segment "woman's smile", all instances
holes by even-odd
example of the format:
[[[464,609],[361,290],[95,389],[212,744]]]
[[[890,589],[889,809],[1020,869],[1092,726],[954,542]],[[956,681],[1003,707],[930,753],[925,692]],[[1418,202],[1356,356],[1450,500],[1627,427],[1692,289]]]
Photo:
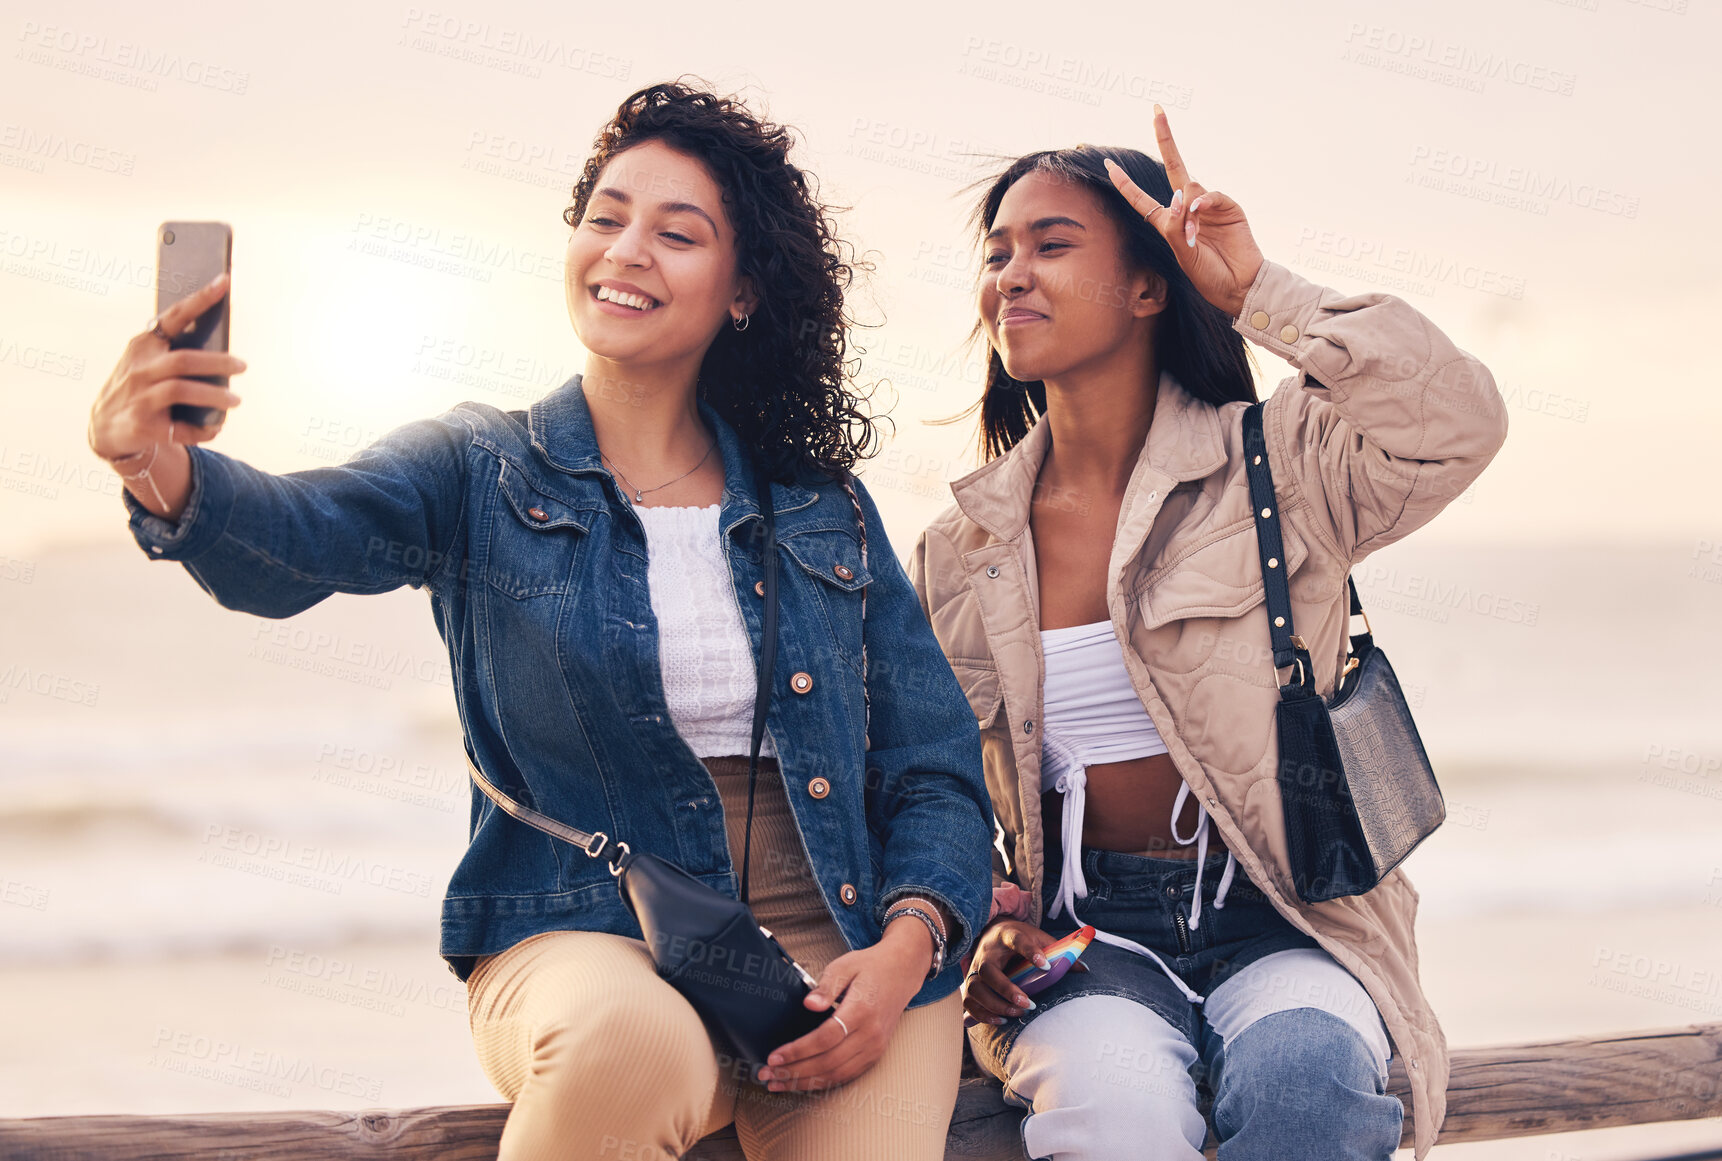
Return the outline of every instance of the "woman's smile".
[[[1000,327],[1019,326],[1039,322],[1049,321],[1049,315],[1023,307],[1013,307],[1004,311],[999,320]]]
[[[590,289],[592,296],[604,313],[621,317],[645,315],[663,305],[662,301],[647,294],[632,284],[609,280],[605,280],[594,284]]]

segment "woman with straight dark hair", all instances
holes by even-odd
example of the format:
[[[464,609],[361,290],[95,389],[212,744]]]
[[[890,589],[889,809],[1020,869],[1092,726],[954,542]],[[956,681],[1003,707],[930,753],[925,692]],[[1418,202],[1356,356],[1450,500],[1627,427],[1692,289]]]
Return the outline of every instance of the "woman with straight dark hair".
[[[520,822],[474,790],[470,842],[443,900],[441,953],[468,989],[472,1035],[485,1072],[513,1106],[500,1142],[502,1159],[673,1158],[733,1119],[746,1157],[782,1161],[935,1161],[943,1157],[963,1053],[959,961],[987,913],[990,815],[975,726],[866,489],[848,473],[875,438],[844,373],[848,263],[806,175],[788,160],[792,137],[732,100],[676,83],[634,92],[601,131],[567,208],[566,301],[586,369],[523,412],[468,402],[394,430],[341,466],[271,474],[206,447],[218,431],[173,424],[171,403],[232,407],[234,393],[184,376],[239,373],[245,364],[226,354],[168,350],[168,340],[226,293],[219,280],[133,339],[91,413],[90,446],[123,474],[133,536],[155,559],[179,561],[224,607],[285,618],[331,595],[425,587],[450,659],[469,760],[505,793],[553,819],[667,859],[709,887],[737,896],[818,981],[804,1005],[829,1018],[773,1052],[757,1083],[714,1040],[685,996],[661,977],[607,864]],[[776,520],[779,627],[756,789],[748,776],[766,585],[756,465],[764,471]]]
[[[1307,646],[1318,691],[1329,698],[1347,665],[1349,569],[1429,521],[1481,473],[1505,440],[1505,410],[1488,370],[1404,301],[1388,293],[1341,295],[1262,257],[1237,202],[1192,180],[1156,106],[1160,162],[1134,150],[1085,145],[1025,155],[991,181],[975,215],[981,250],[977,327],[992,349],[980,416],[986,464],[952,484],[955,501],[920,536],[909,573],[982,728],[987,781],[1002,834],[994,873],[997,919],[982,932],[964,987],[974,1055],[1027,1110],[1022,1135],[1028,1157],[1198,1161],[1207,1135],[1197,1081],[1211,1089],[1213,1130],[1226,1161],[1381,1161],[1400,1147],[1405,1109],[1385,1088],[1392,1051],[1404,1057],[1413,1098],[1417,1157],[1432,1147],[1445,1108],[1446,1042],[1419,985],[1413,929],[1417,894],[1400,869],[1363,894],[1306,904],[1287,853],[1275,720],[1280,688],[1264,597],[1264,568],[1285,570],[1299,647]],[[1284,557],[1260,557],[1242,424],[1256,398],[1246,339],[1296,368],[1264,404],[1262,417]],[[1004,973],[1017,954],[1044,966],[1043,948],[1086,924],[1098,932],[1078,966],[1030,1002]]]

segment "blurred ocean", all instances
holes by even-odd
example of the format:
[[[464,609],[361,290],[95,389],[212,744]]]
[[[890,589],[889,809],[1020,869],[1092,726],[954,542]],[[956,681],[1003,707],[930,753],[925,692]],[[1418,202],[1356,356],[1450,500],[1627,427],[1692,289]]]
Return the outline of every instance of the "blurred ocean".
[[[222,609],[177,565],[148,559],[131,542],[43,551],[28,561],[0,557],[0,993],[27,1000],[0,1023],[0,1114],[397,1106],[494,1100],[467,1042],[464,991],[435,954],[440,896],[465,844],[469,794],[447,662],[422,591],[335,598],[280,622]],[[1448,801],[1449,820],[1406,864],[1422,895],[1419,930],[1423,980],[1454,1046],[1722,1020],[1722,578],[1701,547],[1455,548],[1404,543],[1370,557],[1355,573],[1376,633],[1402,678]],[[304,1084],[260,1092],[247,1074],[172,1048],[222,1040],[337,1064],[368,1082],[349,1091]],[[1722,1137],[1722,1126],[1707,1122],[1573,1136],[1602,1145],[1450,1146],[1451,1157],[1633,1157]]]
[[[0,963],[62,962],[434,932],[440,895],[464,845],[469,796],[446,656],[421,592],[333,597],[298,617],[279,622],[220,609],[178,564],[148,560],[129,545],[43,552],[23,579],[0,580]],[[1379,639],[1401,675],[1448,800],[1450,820],[1407,863],[1428,916],[1526,910],[1593,914],[1615,908],[1700,902],[1722,891],[1722,664],[1722,585],[1706,578],[1691,549],[1422,549],[1405,543],[1368,558],[1355,573]]]

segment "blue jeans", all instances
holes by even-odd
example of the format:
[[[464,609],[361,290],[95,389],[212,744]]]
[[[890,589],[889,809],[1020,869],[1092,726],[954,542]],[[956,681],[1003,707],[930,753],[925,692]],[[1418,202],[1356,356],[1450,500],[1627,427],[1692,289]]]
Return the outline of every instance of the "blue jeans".
[[[1385,1161],[1398,1148],[1403,1131],[1404,1106],[1385,1090],[1391,1042],[1368,993],[1309,936],[1290,925],[1240,870],[1221,909],[1213,904],[1226,855],[1211,854],[1202,876],[1203,903],[1197,930],[1188,928],[1197,861],[1164,859],[1089,848],[1082,855],[1089,896],[1078,903],[1082,920],[1153,949],[1204,1002],[1193,1005],[1152,960],[1096,940],[1082,956],[1090,972],[1071,973],[1040,995],[1024,1017],[970,1029],[976,1061],[1004,1083],[1006,1100],[1029,1110],[1021,1128],[1026,1156],[1071,1161],[1093,1158],[1198,1161],[1207,1135],[1198,1085],[1211,1092],[1213,1126],[1221,1161]],[[1065,934],[1076,927],[1067,913],[1045,922],[1048,933]],[[1057,883],[1047,883],[1044,901],[1049,907]]]

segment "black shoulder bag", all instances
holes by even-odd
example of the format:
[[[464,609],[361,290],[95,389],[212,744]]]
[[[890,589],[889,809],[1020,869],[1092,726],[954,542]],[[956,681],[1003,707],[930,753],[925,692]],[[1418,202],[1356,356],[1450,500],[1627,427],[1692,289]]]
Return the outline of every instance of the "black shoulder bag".
[[[776,525],[768,477],[755,468],[764,527],[763,572],[763,632],[750,756],[748,817],[739,901],[711,888],[672,863],[649,853],[633,853],[626,843],[575,829],[518,803],[491,784],[468,755],[469,773],[479,789],[508,814],[597,858],[608,858],[622,898],[639,924],[659,975],[685,996],[717,1040],[748,1068],[748,1078],[755,1081],[770,1052],[821,1025],[829,1014],[806,1010],[803,1001],[816,982],[756,919],[746,904],[755,780],[775,664],[778,611]]]
[[[1261,402],[1244,411],[1243,430],[1247,477],[1254,513],[1276,671],[1293,666],[1293,678],[1281,687],[1277,713],[1280,786],[1293,884],[1301,900],[1312,903],[1370,891],[1445,819],[1444,801],[1397,679],[1383,651],[1375,646],[1366,615],[1364,633],[1350,637],[1351,651],[1330,702],[1316,692],[1310,656],[1303,639],[1294,632],[1276,500],[1263,430]],[[1363,614],[1354,580],[1348,577],[1351,616]]]

